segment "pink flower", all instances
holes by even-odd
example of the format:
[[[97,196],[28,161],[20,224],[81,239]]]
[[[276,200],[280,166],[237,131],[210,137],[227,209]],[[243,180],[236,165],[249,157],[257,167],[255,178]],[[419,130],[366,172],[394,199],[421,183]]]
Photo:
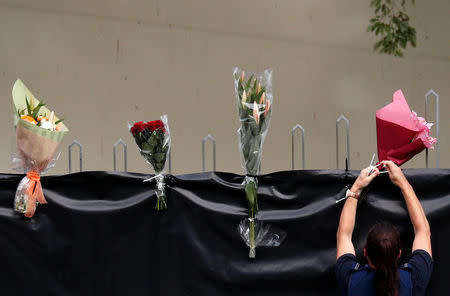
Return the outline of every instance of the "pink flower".
[[[269,100],[267,100],[266,106],[265,108],[264,117],[267,117],[267,115],[271,106],[271,101]]]
[[[433,144],[437,142],[436,138],[430,136],[430,130],[433,125],[433,123],[429,123],[422,117],[417,116],[416,112],[412,111],[411,116],[412,116],[418,130],[418,132],[414,138],[413,137],[413,141],[417,139],[421,139],[426,147],[430,149],[434,149]]]
[[[263,92],[260,99],[259,104],[264,104],[265,102],[265,96],[266,98],[265,93],[266,92]]]
[[[254,102],[253,109],[253,116],[255,120],[256,124],[259,124],[260,115],[259,114],[259,110],[258,106],[256,102]]]

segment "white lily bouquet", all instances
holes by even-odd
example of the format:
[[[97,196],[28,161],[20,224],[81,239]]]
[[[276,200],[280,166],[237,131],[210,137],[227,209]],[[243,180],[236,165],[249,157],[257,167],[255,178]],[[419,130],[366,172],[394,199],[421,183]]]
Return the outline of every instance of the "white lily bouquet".
[[[258,188],[258,176],[260,169],[263,143],[268,131],[272,112],[273,101],[272,88],[272,70],[268,69],[260,73],[245,72],[236,66],[233,71],[236,98],[241,126],[238,130],[239,146],[241,157],[242,166],[246,175],[243,183],[248,204],[249,218],[242,221],[238,229],[243,239],[249,247],[249,258],[255,258],[255,249],[258,245],[273,246],[278,245],[284,238],[286,234],[279,236],[278,244],[266,238],[273,234],[257,220],[258,206],[257,194]]]

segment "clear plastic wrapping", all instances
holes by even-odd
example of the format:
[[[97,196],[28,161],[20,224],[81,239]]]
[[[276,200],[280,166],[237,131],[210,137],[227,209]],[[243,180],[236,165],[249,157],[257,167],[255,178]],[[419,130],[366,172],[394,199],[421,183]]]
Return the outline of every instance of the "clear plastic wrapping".
[[[26,172],[26,176],[20,181],[15,193],[14,206],[15,211],[23,214],[30,219],[35,213],[38,204],[46,204],[47,202],[45,199],[40,181],[40,176],[55,166],[56,162],[59,157],[60,152],[57,157],[45,162],[46,164],[41,163],[39,166],[35,160],[31,160],[26,157],[14,156],[13,159],[13,165],[15,170],[24,171]]]
[[[255,248],[258,246],[268,246],[265,239],[257,241],[258,234],[257,234],[259,222],[257,221],[258,205],[257,197],[258,183],[257,176],[260,170],[263,144],[268,131],[271,117],[273,101],[272,86],[272,70],[268,69],[261,72],[246,72],[236,66],[233,71],[234,84],[240,122],[241,126],[238,130],[239,148],[241,155],[241,163],[246,175],[243,183],[245,190],[248,203],[249,219],[245,219],[238,228],[240,233],[244,240],[250,248],[249,257],[255,258]]]
[[[283,241],[286,238],[287,234],[284,230],[277,229],[270,224],[257,220],[255,220],[254,235],[255,238],[254,241],[255,246],[278,247]],[[243,219],[238,226],[238,230],[243,240],[247,245],[247,246],[251,247],[251,242],[250,238],[251,236],[250,232],[252,219],[248,218],[249,219]]]
[[[157,198],[155,209],[162,210],[167,208],[165,189],[165,180],[163,172],[165,168],[167,157],[170,151],[171,144],[170,131],[168,123],[168,115],[163,115],[160,120],[146,122],[140,121],[133,124],[134,125],[129,124],[129,129],[134,138],[140,153],[155,172],[155,176],[143,181],[149,181],[155,179],[156,183],[156,187],[155,191]]]

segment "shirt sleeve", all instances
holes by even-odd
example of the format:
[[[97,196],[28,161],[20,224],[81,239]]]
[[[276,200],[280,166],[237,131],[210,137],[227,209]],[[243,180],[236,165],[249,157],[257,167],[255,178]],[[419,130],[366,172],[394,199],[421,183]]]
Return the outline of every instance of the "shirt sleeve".
[[[357,262],[355,255],[351,254],[345,254],[341,256],[337,259],[336,266],[336,276],[338,284],[339,290],[341,291],[342,295],[347,295],[347,291],[348,287],[349,279],[352,271]]]
[[[411,270],[411,277],[413,288],[413,295],[425,295],[426,289],[430,280],[432,272],[433,262],[432,258],[426,251],[422,250],[415,250],[412,254],[408,264]]]

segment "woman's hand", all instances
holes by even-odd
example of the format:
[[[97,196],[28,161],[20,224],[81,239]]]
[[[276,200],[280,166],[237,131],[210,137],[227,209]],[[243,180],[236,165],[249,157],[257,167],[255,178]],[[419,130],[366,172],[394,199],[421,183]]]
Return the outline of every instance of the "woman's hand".
[[[406,185],[409,184],[401,169],[393,162],[391,161],[382,161],[381,163],[383,164],[388,172],[391,182],[395,185],[401,188],[401,187]]]
[[[371,170],[371,168],[369,167],[362,170],[361,171],[358,177],[354,183],[350,191],[357,193],[359,192],[371,183],[372,180],[379,175],[379,170],[375,167],[370,175],[368,174]]]

